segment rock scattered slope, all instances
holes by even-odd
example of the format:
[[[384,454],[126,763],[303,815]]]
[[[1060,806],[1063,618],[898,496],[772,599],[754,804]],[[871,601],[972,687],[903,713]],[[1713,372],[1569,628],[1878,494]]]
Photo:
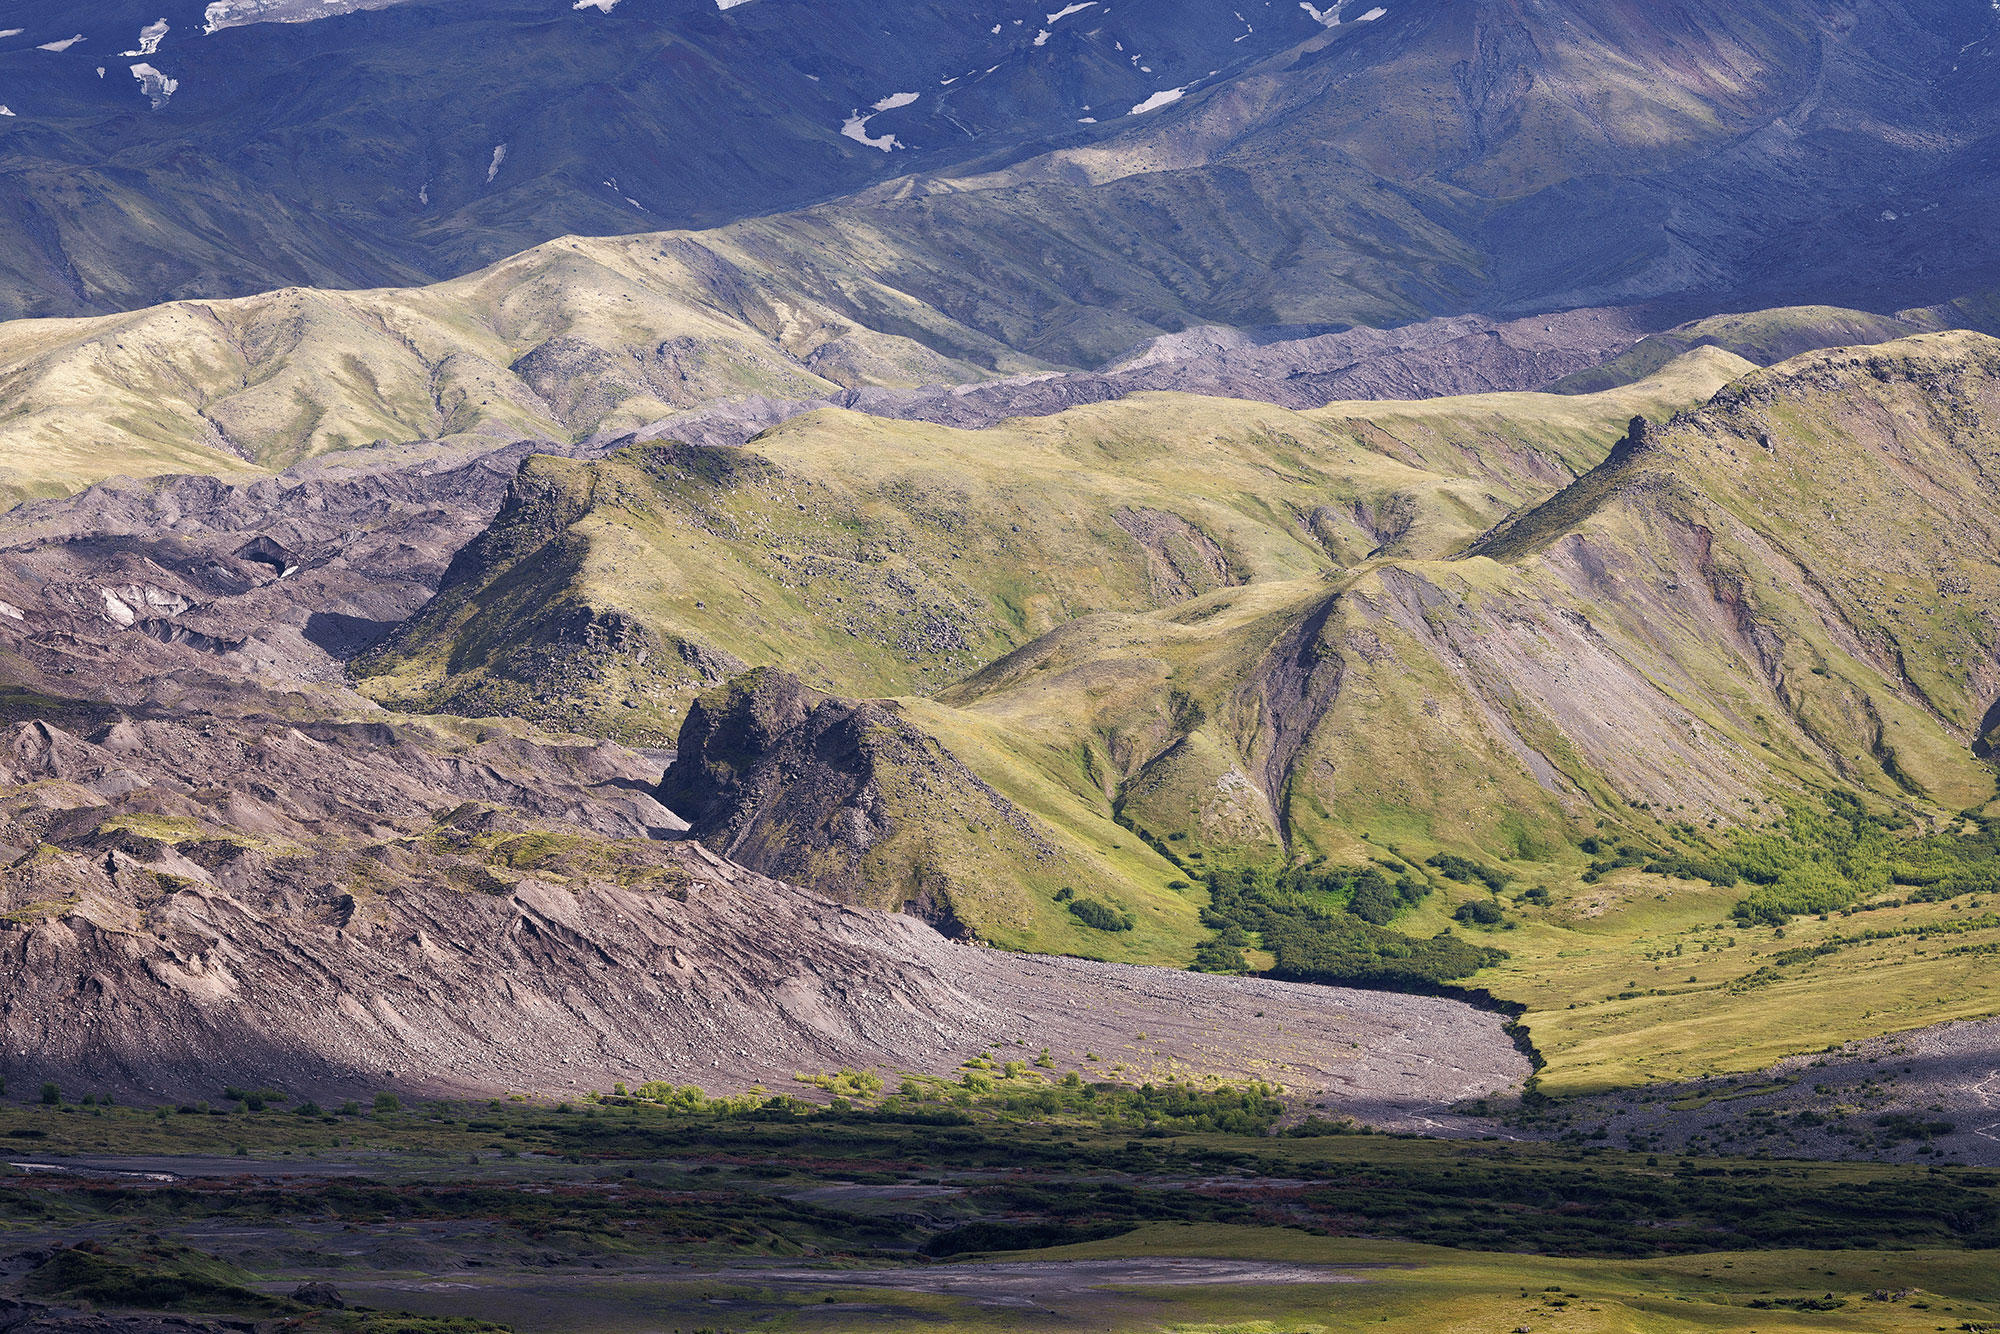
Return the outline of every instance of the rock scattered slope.
[[[14,724],[5,741],[6,837],[20,845],[0,879],[0,1069],[18,1087],[53,1078],[68,1087],[189,1100],[233,1083],[328,1097],[381,1088],[460,1095],[524,1092],[547,1096],[660,1077],[718,1090],[787,1085],[793,1072],[861,1066],[944,1073],[979,1050],[1018,1039],[1056,1048],[1067,1062],[1142,1030],[1156,1035],[1149,1057],[1187,1072],[1257,1074],[1335,1092],[1362,1114],[1395,1123],[1459,1097],[1505,1087],[1524,1072],[1494,1019],[1448,1003],[1018,958],[952,944],[915,918],[859,910],[759,875],[693,844],[645,837],[671,818],[638,792],[634,757],[614,747],[466,741],[417,728],[293,726],[273,720],[120,720],[80,736],[44,723]],[[1421,1073],[1375,1053],[1402,1036],[1435,1056]],[[1287,1039],[1243,1018],[1251,1000],[1304,1034]]]
[[[764,875],[683,837],[687,824],[655,798],[660,761],[606,741],[542,736],[511,720],[415,719],[388,713],[342,688],[337,668],[361,637],[317,639],[312,618],[337,605],[372,625],[399,615],[444,580],[451,547],[499,503],[520,450],[444,463],[420,451],[377,451],[251,483],[185,478],[114,484],[12,513],[4,523],[7,607],[0,631],[0,1078],[145,1097],[214,1098],[223,1085],[274,1085],[321,1099],[383,1089],[486,1096],[512,1090],[558,1097],[622,1080],[669,1079],[723,1091],[845,1065],[946,1072],[982,1048],[1029,1039],[1073,1060],[1150,1032],[1149,1069],[1274,1077],[1335,1094],[1360,1114],[1403,1125],[1462,1094],[1506,1087],[1523,1073],[1497,1022],[1458,1005],[1041,961],[954,944],[914,917],[869,911]],[[950,806],[977,796],[1010,837],[1027,822],[929,741],[878,706],[835,706],[819,739],[846,737],[826,758],[874,757],[872,781],[908,823],[882,845],[912,856],[913,794]],[[1404,1039],[1438,1052],[1421,1072],[1379,1052]],[[1243,1018],[1251,1001],[1306,1037],[1285,1038]],[[847,868],[849,897],[880,899],[871,868]],[[1136,951],[1157,958],[1177,932],[1163,928]],[[866,782],[838,793],[851,810],[867,804]]]
[[[0,520],[0,599],[11,609],[0,621],[0,644],[13,656],[17,682],[105,700],[222,706],[249,680],[282,690],[305,690],[359,704],[344,688],[344,664],[430,598],[455,552],[489,522],[520,462],[541,446],[525,443],[492,450],[448,450],[429,445],[361,451],[266,478],[186,476],[104,482],[64,501],[19,506]]]

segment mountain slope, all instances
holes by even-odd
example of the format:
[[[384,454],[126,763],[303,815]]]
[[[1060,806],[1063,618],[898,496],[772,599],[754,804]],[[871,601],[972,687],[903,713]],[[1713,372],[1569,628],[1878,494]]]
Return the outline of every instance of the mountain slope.
[[[926,692],[908,713],[998,790],[1057,824],[1117,816],[1188,855],[1269,855],[1282,847],[1354,855],[1360,833],[1508,859],[1552,856],[1601,818],[1632,827],[1767,819],[1787,793],[1838,784],[1955,810],[1991,797],[1991,776],[1971,748],[1992,725],[1991,620],[1977,591],[1998,577],[1988,450],[2000,343],[1977,334],[1939,334],[1868,349],[1815,353],[1745,377],[1661,428],[1639,422],[1607,459],[1608,422],[1561,491],[1538,479],[1566,467],[1533,397],[1497,401],[1528,446],[1508,448],[1466,399],[1292,415],[1210,401],[1141,398],[978,434],[808,415],[692,476],[695,454],[641,450],[603,464],[531,463],[486,543],[509,560],[483,557],[364,667],[370,692],[423,707],[523,711],[615,733],[669,724],[708,653],[794,667],[848,693]],[[549,624],[590,615],[636,627],[622,642],[531,631],[511,606],[546,607]],[[572,509],[553,514],[529,498],[557,480]],[[1548,495],[1475,539],[1514,495]],[[1077,462],[1115,458],[1117,489]],[[1155,404],[1179,418],[1174,436],[1148,428]],[[1005,460],[1004,487],[981,476],[988,450]],[[1145,481],[1169,465],[1173,494]],[[1609,415],[1618,399],[1574,399]]]
[[[797,309],[785,350],[806,358],[829,339],[805,333],[821,320],[924,344],[906,370],[936,372],[932,359],[1095,367],[1153,336],[1195,326],[1383,324],[1469,310],[1558,309],[1675,295],[1709,309],[1839,299],[1876,308],[1925,303],[1992,286],[2000,261],[1981,219],[1991,200],[2000,68],[1990,57],[2000,15],[1962,0],[1865,0],[1837,14],[1794,0],[1504,6],[1485,0],[1427,0],[1328,28],[1267,5],[1245,20],[1186,5],[1067,15],[966,13],[923,4],[803,39],[794,0],[761,0],[726,11],[630,0],[607,15],[518,0],[518,8],[475,14],[409,4],[302,25],[259,23],[188,41],[183,87],[156,116],[121,113],[123,174],[96,165],[95,124],[7,118],[19,286],[70,293],[18,310],[60,312],[290,282],[352,288],[465,269],[556,233],[740,221],[698,237],[573,249],[628,273],[687,245],[696,273],[671,276],[675,296],[695,301],[719,277],[727,319],[746,303]],[[259,69],[263,43],[355,100],[301,97],[259,141],[311,141],[284,169],[332,176],[246,187],[237,161],[198,168],[151,138],[160,126],[234,124],[271,94],[229,87],[236,68]],[[440,113],[401,61],[437,62],[439,45],[524,61],[476,76],[504,94],[498,109],[456,98]],[[100,99],[92,41],[62,53],[0,48],[0,74],[61,66],[66,97]],[[899,80],[924,86],[857,132],[938,148],[886,153],[838,131],[849,111],[882,102]],[[670,195],[696,183],[736,202],[728,216],[658,200],[637,217],[622,200],[642,179]],[[653,320],[596,352],[647,361],[677,332]],[[843,349],[817,352],[834,382],[870,381],[871,346],[852,375]],[[512,304],[561,308],[561,292],[531,285]],[[744,214],[858,190],[831,203],[765,217]],[[47,255],[71,225],[106,234]],[[507,355],[478,354],[507,367],[536,346],[507,336]],[[640,62],[631,80],[588,68],[591,61]],[[264,258],[254,273],[223,274],[240,253]],[[160,52],[182,49],[178,18]],[[204,394],[224,390],[183,365]]]
[[[863,696],[936,691],[1034,637],[1091,614],[1150,611],[1225,587],[1278,579],[1313,579],[1391,549],[1442,556],[1524,501],[1541,497],[1593,463],[1633,412],[1665,413],[1714,391],[1742,363],[1707,351],[1652,380],[1594,397],[1498,395],[1417,403],[1349,404],[1303,413],[1232,400],[1149,394],[973,432],[825,410],[792,419],[742,450],[638,445],[596,463],[537,458],[522,470],[495,525],[457,556],[435,600],[359,666],[371,692],[424,709],[517,714],[567,726],[667,741],[690,694],[745,664],[783,663],[820,690]]]
[[[88,7],[29,0],[10,6],[0,47],[0,230],[0,316],[93,314],[192,296],[233,296],[281,286],[361,287],[449,278],[565,233],[614,234],[716,224],[849,192],[884,178],[1081,131],[1080,117],[1117,115],[1153,95],[1248,63],[1319,31],[1306,13],[1273,0],[1060,9],[1006,0],[951,5],[919,0],[829,10],[800,0],[763,0],[721,8],[711,0],[632,0],[578,8],[568,0],[509,0],[500,4],[408,3],[298,23],[227,23],[250,6],[206,6],[202,0],[115,0]]]

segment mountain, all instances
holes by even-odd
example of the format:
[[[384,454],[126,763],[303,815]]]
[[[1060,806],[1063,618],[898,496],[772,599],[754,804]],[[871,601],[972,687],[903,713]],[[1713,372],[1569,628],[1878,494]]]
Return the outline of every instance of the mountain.
[[[0,43],[0,282],[0,316],[94,314],[194,296],[235,296],[283,286],[367,287],[452,277],[566,233],[605,235],[711,225],[850,192],[888,178],[1075,136],[1168,90],[1210,82],[1322,30],[1302,9],[1281,3],[1042,6],[999,0],[970,5],[911,0],[848,10],[779,0],[718,6],[713,0],[506,0],[501,4],[287,5],[121,0],[88,7],[32,0],[9,6]]]
[[[452,554],[501,503],[524,449],[441,461],[431,450],[387,448],[237,485],[198,476],[117,482],[0,517],[0,966],[4,1072],[17,1094],[47,1079],[125,1098],[209,1100],[225,1085],[364,1097],[385,1086],[438,1097],[569,1096],[667,1078],[716,1090],[790,1086],[796,1073],[877,1064],[942,1076],[997,1041],[1034,1037],[1072,1062],[1128,1039],[1131,1022],[1159,1034],[1196,1071],[1338,1084],[1386,1106],[1437,1102],[1435,1075],[1354,1062],[1350,1042],[1419,1033],[1458,1052],[1452,1091],[1499,1088],[1522,1068],[1494,1018],[1430,1000],[1358,996],[1339,1034],[1273,1049],[1225,980],[1014,955],[954,943],[914,917],[862,911],[681,838],[688,825],[656,800],[663,758],[590,737],[548,735],[508,719],[415,718],[382,710],[347,688],[341,664],[436,590]],[[942,807],[969,795],[1054,858],[1048,876],[1094,877],[1073,834],[1038,827],[914,733],[877,737],[894,719],[867,706],[841,718],[901,817],[919,795]],[[1147,881],[1154,908],[1140,930],[1118,933],[1124,957],[1171,962],[1195,928],[1193,900]],[[1328,993],[1257,983],[1257,1003],[1294,1025],[1323,1012]],[[775,839],[738,849],[748,861],[795,855]],[[945,846],[941,870],[979,869],[978,860]]]
[[[746,664],[784,664],[829,691],[926,695],[901,707],[987,783],[1052,827],[1111,842],[1113,817],[1174,854],[1152,872],[1166,878],[1190,858],[1357,853],[1364,833],[1507,859],[1548,859],[1603,819],[1637,828],[1769,820],[1796,793],[1835,785],[1956,810],[1990,798],[1991,778],[1974,753],[2000,691],[1981,665],[1994,502],[1983,459],[2000,342],[1961,332],[1802,356],[1763,372],[1711,349],[1674,366],[1677,377],[1592,397],[1514,397],[1335,407],[1301,415],[1229,401],[1144,396],[965,434],[826,412],[797,417],[738,452],[638,446],[600,463],[530,461],[489,533],[467,548],[434,600],[359,664],[362,688],[400,707],[524,715],[588,731],[667,740],[690,694]]]
[[[1705,349],[1642,384],[1594,396],[1502,395],[1414,403],[1344,404],[1305,413],[1234,400],[1148,394],[972,432],[825,410],[794,418],[739,450],[636,444],[599,461],[535,458],[524,464],[491,526],[454,559],[431,602],[355,662],[358,688],[397,709],[527,717],[544,725],[690,749],[670,802],[735,856],[743,823],[787,829],[799,844],[767,869],[867,901],[923,898],[899,869],[864,887],[816,851],[842,819],[798,805],[820,736],[783,739],[819,711],[797,701],[760,744],[729,743],[730,765],[772,764],[792,790],[722,801],[718,820],[700,816],[710,729],[762,694],[705,700],[745,666],[782,666],[825,695],[924,696],[895,705],[893,753],[922,756],[930,733],[952,758],[920,761],[919,773],[952,774],[961,763],[1008,803],[999,808],[964,778],[900,783],[883,812],[899,839],[852,855],[929,868],[965,928],[1014,945],[1121,953],[1154,940],[1151,929],[1105,939],[1083,931],[1051,894],[1092,883],[1148,925],[1188,938],[1190,905],[1162,888],[1178,871],[1114,822],[1132,778],[1181,732],[1201,725],[1304,600],[1323,597],[1330,581],[1394,555],[1445,558],[1520,505],[1544,498],[1598,462],[1634,412],[1666,416],[1709,395],[1748,363]],[[1270,806],[1228,741],[1203,732],[1203,779],[1228,787],[1225,845],[1271,842]],[[1063,693],[1024,704],[1038,724],[1017,730],[984,708],[941,708],[1015,676]],[[1071,675],[1044,662],[1103,643],[1116,659]]]
[[[64,321],[0,324],[0,480],[14,496],[60,494],[113,473],[269,467],[375,441],[598,441],[665,421],[734,441],[817,401],[971,424],[1144,388],[1183,388],[1313,406],[1337,397],[1534,388],[1612,361],[1590,388],[1641,375],[1703,342],[1769,361],[1799,350],[1949,327],[1994,328],[1991,208],[1999,14],[1961,0],[1868,0],[1838,14],[1800,3],[1501,6],[1481,0],[1429,0],[1325,27],[1300,9],[1274,19],[1166,9],[994,17],[920,6],[823,32],[778,0],[729,7],[628,0],[607,12],[518,0],[495,11],[404,4],[299,23],[255,22],[210,33],[178,10],[153,55],[187,54],[168,104],[54,129],[30,112],[1,119],[19,288],[79,269],[81,295],[16,308],[80,313],[196,291],[280,290]],[[58,53],[38,49],[55,16],[35,10],[0,52],[78,116],[114,93],[84,62],[112,30]],[[839,133],[840,106],[871,105],[899,78],[929,89],[875,127],[919,147],[885,152]],[[230,150],[283,177],[284,202],[178,138],[249,122],[263,127]],[[601,183],[614,163],[623,189],[710,190],[737,212],[657,199],[631,218]],[[450,94],[448,50],[502,53],[476,86],[510,90],[499,102]],[[1398,374],[1353,369],[1387,350],[1366,331],[1388,325],[1432,362]],[[1777,308],[1791,331],[1686,332],[1691,320]],[[1150,109],[1079,124],[1101,76]],[[1056,372],[1061,383],[994,387],[984,419],[947,390]],[[496,254],[566,231],[629,232],[678,220],[705,228],[549,241],[478,270]],[[114,179],[80,145],[89,141],[140,160]],[[1105,41],[1173,63],[1103,66]],[[792,109],[746,119],[753,95]],[[746,162],[794,187],[745,182]],[[463,271],[430,287],[370,287]],[[1634,340],[1682,329],[1622,358]]]
[[[453,276],[558,235],[727,225],[769,265],[858,274],[1030,358],[1092,368],[1151,336],[1188,327],[1397,323],[1431,314],[1557,309],[1674,295],[1714,309],[1815,301],[1893,308],[1993,286],[1996,258],[1981,219],[1993,196],[1995,14],[1964,0],[1870,0],[1837,12],[1794,1],[1506,6],[1483,0],[1424,0],[1324,28],[1307,10],[1266,3],[1231,11],[1182,4],[1048,12],[938,7],[915,0],[827,19],[798,0],[756,0],[717,11],[704,0],[627,0],[607,10],[516,0],[479,10],[408,3],[299,23],[256,22],[209,33],[193,5],[171,6],[158,40],[139,36],[154,10],[101,6],[76,45],[60,6],[23,6],[0,50],[11,245],[8,314],[79,314],[283,286],[363,287]],[[156,110],[126,69],[137,62],[177,85]]]

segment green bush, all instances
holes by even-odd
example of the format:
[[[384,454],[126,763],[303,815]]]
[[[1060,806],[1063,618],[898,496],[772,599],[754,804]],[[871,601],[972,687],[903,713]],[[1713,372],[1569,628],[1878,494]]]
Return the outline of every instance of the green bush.
[[[1132,930],[1136,924],[1132,916],[1101,901],[1083,896],[1077,896],[1068,901],[1068,910],[1084,925],[1092,929],[1109,932],[1120,932]]]
[[[1504,919],[1504,912],[1499,906],[1491,902],[1475,900],[1460,905],[1453,914],[1454,920],[1464,923],[1485,926],[1499,925]]]
[[[1506,887],[1510,879],[1504,872],[1456,854],[1438,853],[1427,859],[1425,864],[1436,869],[1448,879],[1462,883],[1482,883],[1495,894]]]
[[[1230,944],[1213,935],[1197,944],[1192,970],[1198,972],[1224,974],[1246,974],[1249,968],[1241,947]]]

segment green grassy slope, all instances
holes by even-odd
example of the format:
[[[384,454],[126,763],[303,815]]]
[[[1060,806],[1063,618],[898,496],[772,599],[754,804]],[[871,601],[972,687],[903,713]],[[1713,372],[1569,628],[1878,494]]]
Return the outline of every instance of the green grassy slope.
[[[1156,836],[1196,829],[1197,844],[1233,855],[1278,851],[1277,815],[1236,725],[1246,676],[1300,610],[1390,552],[1436,560],[1594,461],[1633,413],[1662,417],[1715,391],[1742,363],[1705,351],[1644,383],[1600,396],[1494,395],[1411,404],[1341,404],[1306,414],[1240,401],[1153,394],[972,432],[829,411],[790,421],[741,451],[639,446],[596,464],[544,457],[526,465],[494,527],[459,557],[435,601],[359,666],[364,690],[402,708],[519,716],[638,741],[671,742],[690,698],[746,665],[779,664],[835,695],[904,695],[906,714],[1034,819],[1064,855],[1050,862],[957,833],[946,812],[909,795],[910,835],[951,871],[954,901],[973,930],[1013,946],[1181,962],[1197,934],[1189,876],[1118,819]],[[1052,898],[1064,885],[1097,893],[1139,920],[1132,933],[1090,932]]]
[[[1993,297],[1988,294],[1939,305],[1887,314],[1828,306],[1784,307],[1705,317],[1641,339],[1628,353],[1605,364],[1564,378],[1549,388],[1556,392],[1594,392],[1649,375],[1675,358],[1697,347],[1716,347],[1765,366],[1814,350],[1879,343],[1958,327],[1993,332],[2000,328],[1992,311]]]
[[[1796,883],[1706,885],[1673,868],[1729,861],[1746,838],[1808,851],[1787,806],[1846,790],[1888,822],[1919,831],[1994,797],[1993,768],[1981,757],[2000,680],[1990,646],[2000,638],[2000,497],[1993,492],[2000,341],[1953,332],[1805,356],[1765,369],[1705,348],[1654,379],[1615,393],[1336,406],[1311,413],[1158,394],[970,433],[831,412],[795,420],[741,451],[633,450],[598,465],[540,459],[524,470],[514,503],[434,605],[365,667],[365,688],[402,707],[519,711],[553,724],[665,740],[690,694],[746,663],[780,663],[838,694],[903,696],[899,710],[1068,849],[1077,877],[990,857],[966,924],[1004,945],[1185,963],[1206,873],[1285,859],[1379,866],[1431,889],[1393,928],[1419,939],[1449,928],[1509,955],[1473,981],[1526,1004],[1556,1091],[1754,1066],[1825,1041],[1994,1009],[1973,957],[1927,952],[1920,936],[1744,983],[1786,951],[1854,927],[1731,923],[1736,904]],[[1422,863],[1439,851],[1472,857],[1508,878],[1496,930],[1454,920],[1462,906],[1495,897]],[[1078,928],[1052,897],[1057,880],[1131,911],[1148,929],[1113,939]],[[1946,927],[1978,909],[1912,903],[1895,922]],[[1887,871],[1862,873],[1831,902],[1888,901]],[[1650,975],[1707,943],[1692,984]],[[928,847],[983,847],[924,816]],[[1632,415],[1653,423],[1612,454]],[[2000,937],[1973,922],[1960,944]]]
[[[1643,384],[1597,397],[1496,395],[1413,404],[1340,404],[1307,414],[1241,401],[1151,394],[974,432],[827,410],[791,420],[741,451],[641,445],[595,465],[547,457],[530,462],[493,529],[457,560],[438,598],[362,667],[377,695],[424,706],[512,713],[633,738],[671,736],[690,691],[741,664],[784,663],[820,689],[853,695],[931,694],[1047,633],[1099,614],[1151,612],[1225,589],[1322,578],[1388,552],[1444,557],[1518,505],[1544,497],[1597,457],[1632,413],[1668,414],[1715,391],[1740,364],[1706,352]],[[579,653],[605,676],[549,700],[554,659]],[[593,637],[632,636],[624,651],[595,652]],[[633,628],[583,628],[593,615]]]
[[[291,289],[230,301],[180,302],[130,314],[79,320],[15,321],[0,328],[0,489],[17,496],[65,493],[109,475],[284,466],[303,457],[374,442],[419,439],[574,439],[593,431],[635,426],[691,404],[739,394],[810,397],[839,387],[806,364],[819,359],[844,383],[891,385],[968,380],[1037,366],[940,315],[904,303],[897,333],[878,333],[858,322],[855,301],[804,291],[780,272],[752,283],[759,261],[742,251],[671,235],[638,241],[554,242],[457,281],[433,287],[354,292]]]

